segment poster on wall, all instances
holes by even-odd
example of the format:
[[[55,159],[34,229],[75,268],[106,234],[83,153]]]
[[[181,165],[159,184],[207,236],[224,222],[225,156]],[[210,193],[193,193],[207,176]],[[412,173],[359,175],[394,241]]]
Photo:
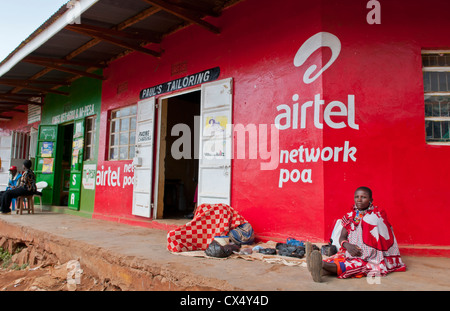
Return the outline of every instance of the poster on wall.
[[[51,158],[53,153],[53,142],[44,142],[42,143],[41,152],[41,157],[46,158]]]
[[[212,113],[204,116],[203,131],[203,137],[207,139],[203,143],[202,153],[203,159],[210,159],[221,160],[225,159],[225,155],[226,151],[227,143],[226,131],[228,123],[228,116],[218,113]]]
[[[46,174],[50,174],[53,173],[53,165],[54,159],[52,158],[44,158],[43,160],[42,173]]]
[[[82,156],[82,150],[84,142],[84,139],[82,138],[77,138],[79,139],[74,139],[72,147],[72,166],[77,165],[75,164],[79,163],[80,157],[81,154]]]
[[[97,170],[96,164],[85,164],[83,167],[82,183],[84,188],[87,189],[91,190],[95,190],[95,189]]]
[[[207,116],[205,119],[204,129],[203,134],[203,136],[216,136],[221,137],[224,135],[228,121],[228,120],[227,116]]]
[[[75,129],[74,138],[77,138],[83,136],[84,134],[83,122],[76,122],[75,125]]]

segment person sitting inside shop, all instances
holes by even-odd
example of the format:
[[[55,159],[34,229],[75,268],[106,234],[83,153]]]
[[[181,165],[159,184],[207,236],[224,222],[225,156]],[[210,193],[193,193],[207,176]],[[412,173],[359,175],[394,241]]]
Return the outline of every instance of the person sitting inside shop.
[[[322,271],[337,275],[341,279],[345,278],[374,277],[383,276],[391,272],[398,271],[405,271],[407,266],[402,262],[396,239],[391,225],[388,221],[385,211],[373,205],[372,190],[366,187],[358,187],[354,194],[354,204],[350,212],[345,214],[341,220],[342,228],[340,235],[339,242],[341,246],[338,253],[330,257],[323,260],[320,251],[314,250],[310,252],[306,251],[308,269],[310,270],[312,277],[315,282],[321,282]],[[305,247],[311,249],[310,246]]]
[[[17,167],[15,166],[11,166],[9,170],[10,173],[9,176],[8,184],[6,190],[8,190],[15,189],[17,186],[19,181],[22,176],[17,170]]]
[[[23,163],[23,168],[24,172],[20,180],[18,185],[13,189],[8,190],[3,192],[0,197],[1,211],[2,214],[10,214],[11,212],[10,206],[12,200],[20,196],[27,196],[36,194],[36,178],[34,173],[31,169],[32,164],[30,160],[25,160]]]

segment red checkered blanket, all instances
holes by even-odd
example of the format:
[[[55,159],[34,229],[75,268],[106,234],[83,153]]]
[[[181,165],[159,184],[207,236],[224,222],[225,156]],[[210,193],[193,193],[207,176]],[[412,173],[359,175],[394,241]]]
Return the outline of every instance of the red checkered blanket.
[[[198,207],[194,218],[186,224],[169,232],[167,236],[168,242],[167,250],[174,252],[178,252],[200,250],[205,250],[215,237],[216,236],[228,235],[229,231],[247,222],[242,216],[231,207],[225,204],[203,204]]]

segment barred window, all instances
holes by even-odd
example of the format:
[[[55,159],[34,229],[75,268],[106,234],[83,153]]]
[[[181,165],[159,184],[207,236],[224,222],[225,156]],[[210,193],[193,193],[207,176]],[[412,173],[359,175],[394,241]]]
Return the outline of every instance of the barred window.
[[[122,108],[112,111],[111,115],[110,126],[109,160],[128,160],[133,158],[135,154],[136,116],[137,105]]]
[[[432,144],[450,144],[449,130],[450,128],[450,51],[422,51],[422,57],[424,86],[425,120],[426,142]]]

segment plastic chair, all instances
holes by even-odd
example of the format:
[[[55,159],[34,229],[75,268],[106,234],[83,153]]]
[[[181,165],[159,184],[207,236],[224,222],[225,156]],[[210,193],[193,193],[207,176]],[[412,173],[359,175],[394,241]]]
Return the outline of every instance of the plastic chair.
[[[44,181],[39,181],[41,182],[36,183],[37,192],[38,191],[42,193],[42,190],[46,188],[48,185],[48,183]],[[39,205],[41,208],[42,210],[42,195],[36,194],[34,195],[33,196],[33,203],[35,197],[39,198]]]

